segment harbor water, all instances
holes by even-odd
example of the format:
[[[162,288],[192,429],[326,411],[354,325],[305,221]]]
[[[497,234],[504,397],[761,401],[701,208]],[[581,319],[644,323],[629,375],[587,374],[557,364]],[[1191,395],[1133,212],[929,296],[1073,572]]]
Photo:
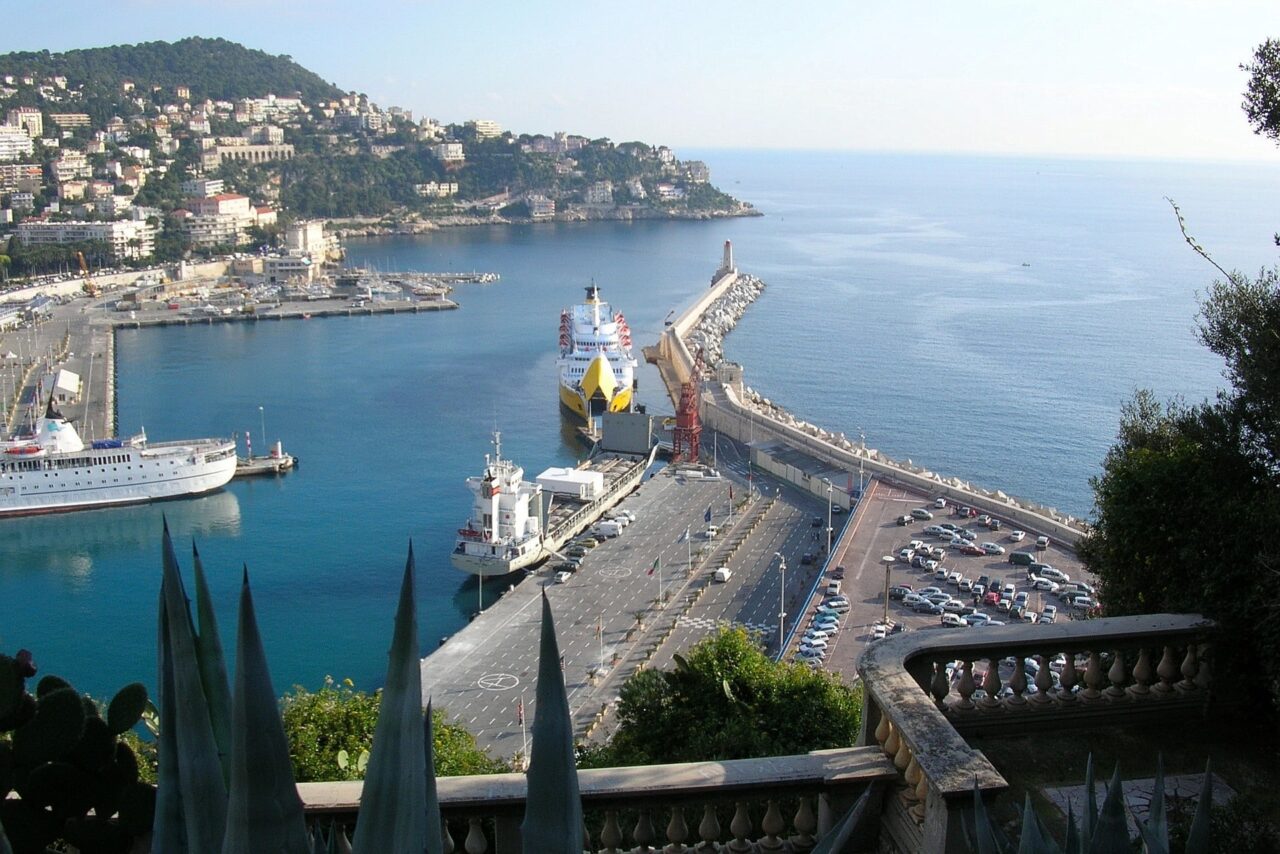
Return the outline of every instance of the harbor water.
[[[758,205],[766,217],[698,222],[588,223],[446,230],[431,235],[347,241],[350,262],[384,270],[495,271],[500,283],[457,287],[461,310],[443,313],[120,331],[117,338],[117,399],[122,433],[144,427],[155,440],[252,431],[256,453],[278,438],[301,465],[286,477],[235,481],[222,493],[195,500],[0,522],[0,649],[30,648],[41,666],[100,696],[134,679],[153,685],[161,516],[167,516],[186,568],[194,538],[211,578],[224,638],[231,639],[241,566],[248,565],[277,691],[346,676],[369,688],[381,682],[401,570],[411,539],[418,562],[422,650],[462,626],[476,607],[477,587],[448,564],[454,533],[469,510],[464,478],[479,471],[494,428],[503,432],[503,451],[533,474],[550,465],[572,464],[582,452],[558,406],[555,361],[559,309],[580,300],[592,280],[629,320],[638,346],[655,340],[666,316],[708,285],[724,239],[733,239],[739,267],[763,278],[769,287],[725,342],[728,357],[746,364],[746,383],[808,421],[855,436],[890,455],[1082,515],[1091,509],[1089,482],[1113,438],[1120,405],[1138,386],[1200,400],[1221,385],[1221,363],[1194,340],[1195,298],[1215,272],[1185,246],[1165,195],[1178,201],[1195,236],[1224,267],[1253,271],[1273,261],[1280,169],[1269,166],[808,153],[684,152],[708,160],[717,185]],[[639,400],[656,411],[671,411],[655,371],[641,366]]]

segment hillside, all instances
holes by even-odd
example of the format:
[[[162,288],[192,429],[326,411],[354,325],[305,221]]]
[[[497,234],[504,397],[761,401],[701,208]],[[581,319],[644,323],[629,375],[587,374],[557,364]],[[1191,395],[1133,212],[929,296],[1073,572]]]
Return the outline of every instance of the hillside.
[[[0,75],[32,75],[39,79],[58,76],[87,84],[85,109],[96,119],[108,103],[118,102],[123,81],[130,81],[140,93],[158,86],[169,92],[181,84],[190,88],[192,100],[226,100],[269,93],[288,94],[299,91],[307,101],[340,97],[343,92],[286,56],[275,56],[222,39],[193,37],[171,43],[162,41],[51,53],[47,51],[0,54]]]

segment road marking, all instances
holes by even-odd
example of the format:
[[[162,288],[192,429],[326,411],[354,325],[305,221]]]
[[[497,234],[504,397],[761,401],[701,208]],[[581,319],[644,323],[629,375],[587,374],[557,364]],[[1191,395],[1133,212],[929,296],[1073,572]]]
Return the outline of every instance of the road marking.
[[[490,673],[482,676],[477,680],[477,685],[484,690],[493,691],[504,691],[514,689],[519,683],[519,679],[514,675],[506,673]]]

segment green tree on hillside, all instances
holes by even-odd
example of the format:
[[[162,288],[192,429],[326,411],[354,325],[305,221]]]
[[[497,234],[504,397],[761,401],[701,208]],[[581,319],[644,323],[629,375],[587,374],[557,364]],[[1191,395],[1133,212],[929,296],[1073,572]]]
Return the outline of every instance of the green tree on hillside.
[[[1280,708],[1280,609],[1272,592],[1280,571],[1280,551],[1274,535],[1280,528],[1280,273],[1264,268],[1256,278],[1217,267],[1224,277],[1214,283],[1200,301],[1199,336],[1202,343],[1223,359],[1229,387],[1202,404],[1158,403],[1150,392],[1141,392],[1123,409],[1118,443],[1107,454],[1101,475],[1094,479],[1095,524],[1079,550],[1086,566],[1100,578],[1102,603],[1108,615],[1167,612],[1200,612],[1220,622],[1221,636],[1215,647],[1215,672],[1232,674],[1217,684],[1239,686],[1248,694],[1269,696],[1274,708]],[[1244,107],[1256,132],[1280,141],[1280,45],[1270,40],[1257,49]],[[1207,259],[1209,255],[1188,237],[1188,242]]]
[[[618,706],[619,727],[608,746],[585,753],[582,764],[596,767],[717,760],[796,754],[818,749],[851,746],[857,737],[861,718],[860,694],[829,673],[800,664],[775,663],[765,655],[742,628],[724,629],[698,643],[668,671],[642,670],[623,685]]]

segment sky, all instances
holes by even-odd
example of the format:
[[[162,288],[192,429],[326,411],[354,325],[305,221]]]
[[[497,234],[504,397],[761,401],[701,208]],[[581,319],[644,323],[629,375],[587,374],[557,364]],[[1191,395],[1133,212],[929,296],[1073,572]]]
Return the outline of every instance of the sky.
[[[578,3],[405,0],[59,0],[56,28],[38,4],[24,3],[9,11],[0,50],[61,50],[191,36],[221,37],[295,60],[346,90],[363,92],[383,107],[397,105],[450,123],[487,117],[516,132],[566,132],[690,148],[838,149],[1220,160],[1280,160],[1275,144],[1253,136],[1239,106],[1248,75],[1239,68],[1265,38],[1280,37],[1280,9],[1275,0],[1071,0],[1000,0],[791,3],[717,0]]]

